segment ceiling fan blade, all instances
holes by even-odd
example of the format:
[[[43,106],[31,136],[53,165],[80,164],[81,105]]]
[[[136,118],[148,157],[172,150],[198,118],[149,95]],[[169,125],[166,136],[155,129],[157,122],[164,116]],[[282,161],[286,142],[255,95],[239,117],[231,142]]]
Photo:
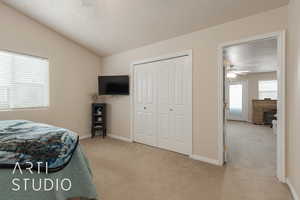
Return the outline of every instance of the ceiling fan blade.
[[[79,0],[81,1],[81,5],[85,7],[95,6],[97,2],[97,0]]]

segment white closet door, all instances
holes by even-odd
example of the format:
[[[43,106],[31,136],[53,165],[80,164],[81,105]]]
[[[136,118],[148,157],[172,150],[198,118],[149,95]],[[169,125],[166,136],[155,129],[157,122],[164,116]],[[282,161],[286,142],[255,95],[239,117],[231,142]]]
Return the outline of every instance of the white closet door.
[[[158,147],[172,150],[172,144],[170,141],[173,135],[171,125],[172,127],[171,115],[170,110],[171,104],[170,106],[171,100],[171,90],[170,92],[171,87],[170,85],[172,81],[172,68],[173,62],[170,60],[165,60],[167,61],[162,61],[157,63],[157,68],[159,71],[157,78],[158,87],[157,88],[157,129]]]
[[[151,64],[147,64],[140,66],[135,67],[135,72],[134,70],[135,75],[134,84],[135,97],[134,124],[134,141],[138,142],[153,146],[157,146],[156,133],[156,109],[155,86],[156,82],[155,78],[156,68],[151,62]]]
[[[191,102],[191,92],[192,88],[191,84],[191,70],[189,67],[187,57],[179,58],[163,61],[158,64],[158,85],[157,89],[158,119],[158,145],[159,147],[185,154],[191,154],[191,131],[192,122],[190,106]]]

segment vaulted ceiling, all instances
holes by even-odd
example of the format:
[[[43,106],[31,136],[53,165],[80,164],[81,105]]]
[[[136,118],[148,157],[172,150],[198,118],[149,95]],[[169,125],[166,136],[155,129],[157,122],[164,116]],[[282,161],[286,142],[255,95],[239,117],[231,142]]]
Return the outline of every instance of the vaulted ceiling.
[[[258,13],[283,6],[288,4],[288,0],[2,0],[2,1],[43,24],[90,49],[102,56],[109,55],[149,44],[181,35],[212,26]]]

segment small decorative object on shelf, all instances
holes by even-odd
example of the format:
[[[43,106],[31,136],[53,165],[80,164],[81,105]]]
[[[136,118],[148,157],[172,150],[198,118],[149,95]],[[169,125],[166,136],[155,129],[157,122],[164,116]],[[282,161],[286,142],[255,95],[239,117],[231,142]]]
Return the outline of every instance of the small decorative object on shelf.
[[[98,108],[97,113],[99,115],[103,114],[102,113],[102,108]]]
[[[106,104],[104,103],[93,103],[92,106],[92,124],[91,131],[92,137],[96,136],[96,133],[101,133],[101,134],[103,137],[103,139],[106,135]]]

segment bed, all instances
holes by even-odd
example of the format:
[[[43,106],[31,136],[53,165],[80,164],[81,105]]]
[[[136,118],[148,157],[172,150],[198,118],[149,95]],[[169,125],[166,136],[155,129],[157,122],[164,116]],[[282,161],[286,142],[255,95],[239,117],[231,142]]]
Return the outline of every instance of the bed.
[[[47,132],[48,135],[56,130],[61,133],[63,131],[69,131],[68,134],[62,134],[60,138],[61,140],[68,141],[68,146],[72,146],[69,139],[66,135],[70,135],[72,140],[76,135],[69,130],[43,124],[22,120],[0,121],[0,148],[0,199],[19,200],[65,200],[76,199],[93,200],[98,199],[95,186],[92,181],[92,172],[89,166],[89,164],[77,140],[74,149],[69,149],[62,145],[56,141],[52,143],[60,147],[64,154],[58,154],[56,161],[51,158],[50,166],[37,168],[32,165],[24,165],[24,161],[32,160],[37,161],[41,161],[40,157],[35,160],[31,157],[27,155],[24,160],[24,154],[20,156],[20,150],[11,147],[6,151],[1,148],[6,145],[7,138],[11,133],[12,127],[19,132],[14,138],[18,137],[18,140],[24,140],[22,145],[18,144],[18,147],[26,145],[32,147],[35,143],[28,143],[34,136]],[[29,131],[23,131],[28,127],[33,127],[39,127],[35,133],[29,133],[30,136],[23,136]],[[16,161],[17,157],[21,164],[17,165],[13,165],[11,160]],[[52,141],[54,137],[58,138],[57,134],[54,134],[48,138]],[[22,126],[10,126],[13,124],[21,122]],[[10,156],[1,156],[2,154],[7,152],[11,153]],[[10,157],[13,155],[14,159],[6,160],[3,158]],[[29,154],[34,154],[32,150],[26,153]],[[14,151],[14,155],[10,152],[12,148]],[[72,153],[69,156],[66,152]],[[38,137],[43,139],[46,137]]]

